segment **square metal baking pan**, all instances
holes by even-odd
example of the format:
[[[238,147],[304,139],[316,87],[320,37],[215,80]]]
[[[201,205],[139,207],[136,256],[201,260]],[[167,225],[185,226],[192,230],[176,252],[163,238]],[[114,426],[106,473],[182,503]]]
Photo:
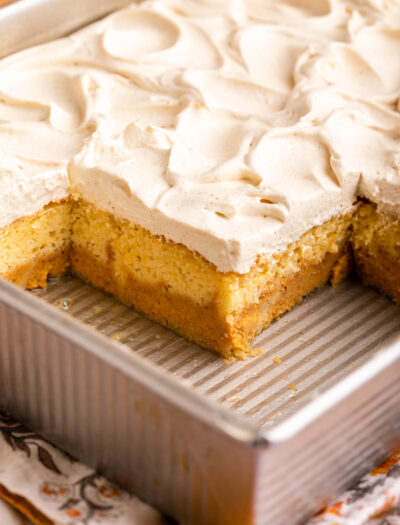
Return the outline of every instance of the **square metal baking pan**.
[[[398,307],[379,294],[350,279],[338,288],[326,287],[314,293],[265,331],[254,344],[264,349],[262,354],[245,362],[226,364],[223,359],[190,343],[71,276],[50,281],[48,289],[29,293],[0,279],[0,406],[63,448],[185,524],[236,525],[293,525],[301,522],[391,452],[400,441],[400,314]],[[1,53],[6,54],[40,38],[30,33],[29,17],[51,28],[51,32],[41,34],[40,39],[54,38],[127,2],[22,0],[0,10]],[[66,23],[70,12],[75,15]],[[15,29],[21,29],[17,40]]]

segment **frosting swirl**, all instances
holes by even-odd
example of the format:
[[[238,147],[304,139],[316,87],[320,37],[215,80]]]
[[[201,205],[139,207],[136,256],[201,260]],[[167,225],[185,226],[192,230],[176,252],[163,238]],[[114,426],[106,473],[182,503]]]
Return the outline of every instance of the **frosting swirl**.
[[[66,38],[19,53],[0,61],[0,168],[0,227],[68,194],[71,189],[102,208],[202,254],[221,271],[247,272],[258,256],[280,251],[310,228],[352,208],[357,195],[371,199],[383,210],[400,214],[400,10],[396,0],[149,0],[126,8]]]

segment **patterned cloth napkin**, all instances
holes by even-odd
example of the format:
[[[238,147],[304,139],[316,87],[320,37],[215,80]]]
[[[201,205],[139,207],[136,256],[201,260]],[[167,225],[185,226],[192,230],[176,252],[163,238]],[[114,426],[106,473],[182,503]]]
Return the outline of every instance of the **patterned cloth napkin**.
[[[6,415],[0,413],[0,496],[33,521],[41,525],[53,523],[65,525],[99,525],[103,523],[110,525],[160,525],[165,522],[158,512],[135,497],[119,489],[88,467],[76,461],[68,455],[61,452],[42,438]],[[9,524],[0,514],[0,524]],[[2,512],[11,512],[3,507]],[[25,522],[15,520],[16,524]]]
[[[369,474],[363,477],[355,487],[345,493],[317,517],[310,521],[308,525],[400,525],[400,452],[397,452],[381,465]]]
[[[0,496],[21,512],[14,511],[7,504],[0,505],[0,525],[27,525],[32,522],[24,518],[22,514],[37,524],[86,525],[159,525],[168,523],[158,512],[142,502],[136,497],[128,494],[98,475],[91,469],[75,460],[8,416],[0,413]],[[311,520],[308,525],[400,525],[400,451],[360,481],[353,489],[346,492],[326,510]]]

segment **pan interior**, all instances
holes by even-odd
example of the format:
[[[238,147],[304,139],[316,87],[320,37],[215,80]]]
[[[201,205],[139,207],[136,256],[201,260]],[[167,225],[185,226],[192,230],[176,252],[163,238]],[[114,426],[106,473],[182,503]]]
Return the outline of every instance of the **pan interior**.
[[[276,321],[258,337],[253,347],[263,349],[261,354],[244,362],[227,363],[220,356],[199,347],[126,307],[115,300],[74,277],[50,280],[47,289],[31,292],[109,337],[121,342],[150,361],[178,381],[234,411],[268,429],[277,425],[373,356],[390,337],[400,333],[399,308],[383,296],[353,280],[348,280],[336,288],[326,286],[305,298],[302,303]]]

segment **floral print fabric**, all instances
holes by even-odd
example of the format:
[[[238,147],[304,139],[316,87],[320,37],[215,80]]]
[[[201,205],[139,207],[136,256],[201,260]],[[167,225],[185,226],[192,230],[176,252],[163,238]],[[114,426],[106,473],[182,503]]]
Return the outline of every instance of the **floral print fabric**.
[[[108,525],[160,525],[165,522],[158,512],[142,502],[136,497],[122,491],[88,467],[78,462],[49,443],[40,436],[17,422],[7,415],[0,413],[0,495],[4,497],[23,513],[30,515],[33,506],[40,524],[41,517],[61,525],[100,525],[104,522]]]
[[[363,477],[355,487],[345,493],[322,513],[310,521],[308,525],[400,525],[400,452],[397,452],[381,465],[369,474]]]

